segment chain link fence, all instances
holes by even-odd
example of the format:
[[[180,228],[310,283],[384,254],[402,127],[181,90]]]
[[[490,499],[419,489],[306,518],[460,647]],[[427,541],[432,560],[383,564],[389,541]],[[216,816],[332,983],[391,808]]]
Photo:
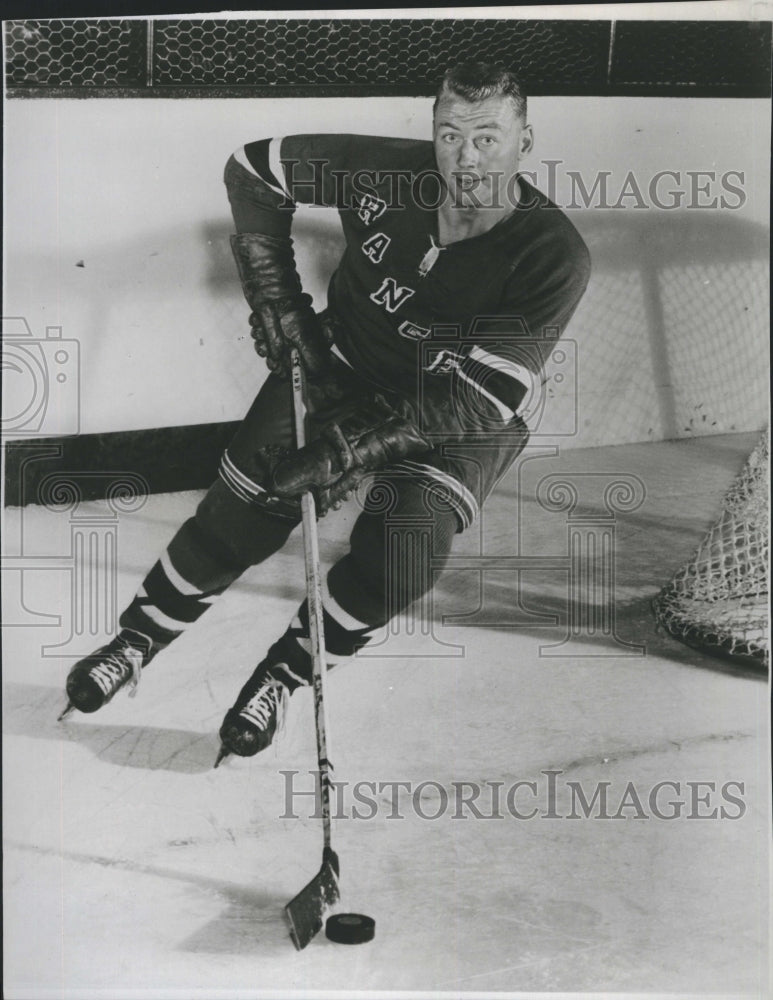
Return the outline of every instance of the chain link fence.
[[[404,87],[431,94],[447,65],[469,58],[517,64],[527,89],[555,87],[561,90],[598,86],[603,83],[602,64],[608,49],[608,26],[602,22],[570,22],[386,20],[255,22],[174,21],[155,24],[154,81],[161,85],[276,85],[313,87],[326,84],[343,85],[355,91],[362,87]]]
[[[516,66],[528,92],[533,95],[660,94],[766,96],[770,93],[771,24],[752,22],[638,22],[478,19],[120,20],[51,20],[6,21],[6,85],[9,96],[206,96],[335,95],[431,95],[444,68],[463,59],[478,59]]]
[[[37,87],[44,88],[88,87],[95,89],[113,87],[137,87],[146,83],[146,26],[143,22],[98,20],[85,21],[44,20],[6,22],[6,85],[8,89]]]

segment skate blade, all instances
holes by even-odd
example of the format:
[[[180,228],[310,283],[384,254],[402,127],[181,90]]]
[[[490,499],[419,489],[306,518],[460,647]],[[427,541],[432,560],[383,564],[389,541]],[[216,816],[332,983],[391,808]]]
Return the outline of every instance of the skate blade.
[[[221,745],[212,769],[217,769],[222,761],[227,757],[228,757],[230,753],[225,747]]]
[[[57,721],[61,721],[71,714],[75,709],[74,705],[68,701],[67,705],[57,718]]]
[[[285,906],[284,911],[290,927],[290,935],[297,950],[303,950],[323,927],[326,910],[340,899],[340,894],[338,882],[339,872],[339,864],[337,854],[327,846],[323,853],[323,862],[319,873]]]

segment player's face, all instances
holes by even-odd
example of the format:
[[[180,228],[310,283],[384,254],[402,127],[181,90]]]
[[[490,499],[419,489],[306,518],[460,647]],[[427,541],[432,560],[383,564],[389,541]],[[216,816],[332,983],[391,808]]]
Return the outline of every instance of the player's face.
[[[513,207],[504,205],[509,192],[512,200],[512,184],[508,183],[516,172],[521,157],[532,148],[532,128],[520,121],[510,98],[497,95],[478,102],[469,102],[453,94],[446,94],[439,99],[433,122],[433,138],[437,165],[456,207],[475,209],[489,207]]]

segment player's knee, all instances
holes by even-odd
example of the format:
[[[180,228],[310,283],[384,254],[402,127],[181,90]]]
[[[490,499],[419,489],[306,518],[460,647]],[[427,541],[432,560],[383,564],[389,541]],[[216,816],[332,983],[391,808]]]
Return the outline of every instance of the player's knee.
[[[334,567],[329,578],[330,588],[341,591],[341,602],[345,607],[366,604],[370,610],[365,620],[372,620],[378,608],[378,618],[385,621],[391,617],[387,603],[388,594],[402,607],[431,588],[436,576],[445,566],[459,527],[459,520],[452,506],[437,502],[436,496],[428,503],[428,492],[421,483],[409,482],[394,493],[395,501],[387,511],[366,508],[355,523],[350,540],[350,551],[346,559],[346,567]],[[396,590],[398,586],[406,591],[398,594]]]
[[[378,547],[385,553],[390,544],[389,539],[406,538],[425,537],[434,561],[445,559],[450,553],[454,538],[460,529],[460,520],[453,500],[440,493],[433,485],[420,480],[395,478],[377,481],[366,499],[362,514],[355,524],[352,534],[352,552],[362,557],[365,562],[373,558]]]
[[[282,547],[301,518],[288,509],[279,514],[258,501],[249,503],[239,497],[221,480],[217,480],[209,490],[198,506],[194,520],[200,538],[205,539],[210,547],[216,547],[221,557],[230,559],[235,566],[248,567],[261,561]]]

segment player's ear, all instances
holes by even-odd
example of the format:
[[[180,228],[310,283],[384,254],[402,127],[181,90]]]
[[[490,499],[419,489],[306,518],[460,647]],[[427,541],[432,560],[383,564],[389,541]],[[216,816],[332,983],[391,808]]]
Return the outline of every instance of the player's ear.
[[[520,156],[525,156],[533,149],[534,140],[532,126],[528,124],[522,128],[520,139],[520,148],[519,150]]]

